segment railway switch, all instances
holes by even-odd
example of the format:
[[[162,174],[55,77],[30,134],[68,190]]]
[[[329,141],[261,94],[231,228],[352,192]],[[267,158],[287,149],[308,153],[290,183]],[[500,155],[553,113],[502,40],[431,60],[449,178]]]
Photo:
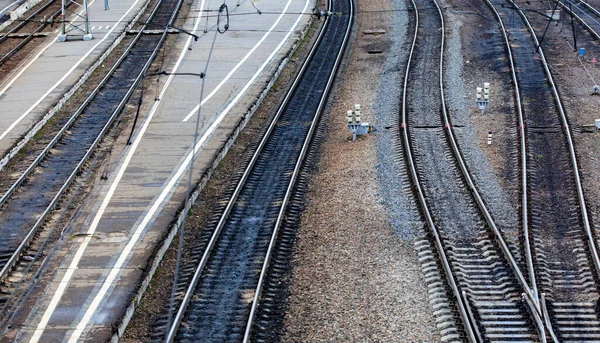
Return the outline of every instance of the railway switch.
[[[360,104],[355,104],[354,110],[349,110],[346,112],[346,116],[348,124],[348,130],[353,133],[353,141],[355,141],[358,135],[364,135],[374,131],[373,125],[369,125],[369,123],[361,122],[361,108]]]

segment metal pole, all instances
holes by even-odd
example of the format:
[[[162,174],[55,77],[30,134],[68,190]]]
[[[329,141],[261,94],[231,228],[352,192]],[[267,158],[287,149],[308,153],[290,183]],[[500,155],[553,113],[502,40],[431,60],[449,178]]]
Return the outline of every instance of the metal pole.
[[[557,0],[554,8],[552,11],[551,17],[549,19],[547,24],[545,28],[542,36],[538,44],[538,48],[540,47],[544,39],[547,32],[547,30],[552,20],[559,3],[560,0]],[[109,0],[105,0],[107,1]]]
[[[66,3],[67,0],[62,0],[62,16],[61,31],[56,41],[62,42],[66,41],[70,32],[73,31],[77,31],[76,37],[85,41],[93,40],[93,36],[90,30],[88,11],[88,0],[72,0],[73,6],[78,7],[77,10],[82,11],[74,14],[71,19],[71,22],[67,23],[67,16],[66,12],[67,8]],[[66,28],[68,24],[69,29]]]
[[[65,6],[66,8],[65,1],[67,0],[62,0],[61,15],[61,26],[60,33],[57,38],[57,41],[61,42],[66,40],[65,23],[66,14],[65,11]]]
[[[88,5],[88,0],[83,0],[84,14],[84,29],[85,33],[83,37],[84,42],[85,41],[94,39],[93,38],[93,36],[90,30],[89,25]]]
[[[575,30],[573,14],[572,9],[572,4],[573,3],[569,2],[569,10],[571,17],[572,30],[574,43],[574,51],[577,51],[577,45],[576,34]]]
[[[84,15],[84,30],[86,35],[90,34],[89,24],[88,11],[87,12],[88,7],[87,4],[87,0],[83,0],[84,12],[83,17]]]

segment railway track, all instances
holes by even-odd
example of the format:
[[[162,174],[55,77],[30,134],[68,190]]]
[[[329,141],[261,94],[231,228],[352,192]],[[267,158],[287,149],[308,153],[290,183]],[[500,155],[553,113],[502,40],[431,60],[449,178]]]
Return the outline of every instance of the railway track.
[[[567,118],[543,52],[530,24],[522,11],[518,10],[521,29],[511,32],[511,37],[518,41],[519,45],[511,44],[506,37],[507,48],[513,56],[518,69],[513,66],[514,80],[517,97],[521,99],[518,107],[521,139],[521,160],[523,196],[523,227],[533,243],[532,251],[535,268],[531,277],[539,293],[556,336],[554,340],[562,342],[600,341],[600,324],[598,274],[600,264],[595,241],[590,225],[578,170],[574,147]],[[495,9],[499,20],[512,14],[502,6],[503,1],[489,0],[490,5]],[[533,51],[537,51],[538,59],[530,58]],[[511,5],[518,9],[517,5],[511,1]]]
[[[566,12],[570,14],[580,22],[589,32],[596,40],[600,40],[600,12],[593,7],[585,1],[562,0],[557,2]]]
[[[128,40],[123,52],[99,83],[69,117],[57,119],[57,131],[52,133],[45,144],[37,145],[27,161],[11,168],[16,171],[14,177],[4,178],[1,185],[0,210],[0,220],[3,234],[0,243],[0,278],[3,284],[0,302],[3,310],[2,319],[7,313],[3,311],[9,308],[8,304],[17,300],[11,293],[11,288],[15,281],[8,277],[17,265],[21,269],[29,266],[37,251],[29,251],[28,248],[44,228],[46,221],[67,194],[72,183],[87,166],[88,161],[120,115],[140,83],[162,45],[168,32],[167,27],[173,23],[181,5],[182,0],[163,0],[156,3],[136,36]],[[164,31],[162,35],[143,35],[144,29]]]
[[[535,287],[531,287],[529,279],[522,274],[521,269],[534,270],[528,241],[523,248],[506,243],[478,192],[460,152],[444,99],[443,63],[444,51],[444,20],[438,3],[418,0],[413,2],[415,9],[415,32],[406,71],[402,103],[401,140],[411,180],[428,227],[428,239],[424,239],[416,244],[433,295],[436,299],[438,326],[443,326],[443,340],[481,342],[487,341],[524,342],[547,341],[547,335],[552,335],[552,327]],[[425,76],[433,70],[438,70],[439,83]],[[443,270],[448,287],[442,287],[438,270]],[[439,60],[431,59],[438,54],[435,49],[440,49]],[[444,303],[439,299],[445,299],[450,305]]]
[[[0,72],[1,78],[10,73],[24,58],[24,54],[28,53],[26,46],[34,46],[42,41],[47,34],[44,30],[59,18],[61,14],[61,1],[54,0],[50,0],[39,8],[31,13],[25,18],[10,26],[9,29],[0,36]],[[70,1],[65,5],[68,7],[73,3]]]
[[[351,29],[353,4],[344,0],[330,2],[329,7],[334,14],[328,15],[307,60],[303,65],[290,90],[253,154],[248,157],[249,163],[245,170],[238,174],[239,182],[232,186],[230,199],[222,203],[222,213],[218,214],[204,231],[203,237],[194,249],[196,259],[182,268],[179,285],[180,303],[171,324],[163,317],[155,327],[154,341],[197,341],[210,337],[211,341],[253,341],[272,342],[276,332],[266,329],[271,325],[264,320],[273,313],[267,314],[277,301],[272,292],[272,283],[269,279],[273,269],[282,269],[279,256],[283,240],[288,252],[293,237],[284,227],[299,217],[297,185],[306,156],[312,144],[313,137],[319,126],[319,119],[325,105]]]

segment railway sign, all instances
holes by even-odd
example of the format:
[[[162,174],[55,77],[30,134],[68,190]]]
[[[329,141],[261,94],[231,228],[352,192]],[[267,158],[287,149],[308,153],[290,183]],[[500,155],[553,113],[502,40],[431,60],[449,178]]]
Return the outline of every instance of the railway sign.
[[[485,82],[483,88],[479,87],[476,88],[476,97],[475,102],[482,112],[483,114],[483,112],[488,105],[489,103],[489,93],[490,83],[486,82]]]
[[[360,104],[355,104],[354,110],[349,110],[346,112],[346,116],[348,124],[348,130],[353,133],[353,141],[355,141],[358,135],[362,135],[367,134],[373,131],[373,127],[367,123],[361,122],[361,108]]]

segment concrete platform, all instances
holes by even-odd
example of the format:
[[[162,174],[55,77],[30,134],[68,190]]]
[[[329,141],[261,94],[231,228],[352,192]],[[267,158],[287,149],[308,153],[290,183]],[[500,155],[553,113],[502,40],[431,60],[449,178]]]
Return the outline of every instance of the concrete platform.
[[[88,11],[94,37],[91,41],[76,40],[64,42],[55,42],[58,35],[58,29],[54,29],[46,40],[30,58],[22,62],[21,66],[5,79],[0,85],[0,106],[2,106],[2,115],[0,119],[0,157],[5,156],[11,148],[43,118],[48,119],[48,114],[70,89],[84,76],[86,72],[103,53],[107,50],[126,28],[127,24],[133,19],[145,4],[147,0],[130,0],[114,1],[110,6],[110,10],[104,10],[104,2],[99,0],[89,1]],[[7,161],[0,161],[0,168]]]
[[[86,210],[85,215],[70,224],[60,244],[64,245],[48,272],[29,300],[31,304],[17,318],[7,336],[19,342],[102,342],[112,338],[117,341],[145,278],[149,259],[172,230],[171,222],[184,199],[196,122],[196,111],[200,98],[201,79],[196,76],[176,76],[169,80],[163,75],[161,82],[169,85],[157,101],[144,101],[144,119],[139,123],[132,145],[125,145],[128,128],[117,144],[122,150],[112,152],[113,159],[103,166],[109,174],[108,180],[96,180],[92,194],[81,207]],[[205,81],[204,103],[201,109],[198,152],[194,165],[194,183],[198,182],[202,173],[213,168],[213,163],[252,105],[268,85],[285,55],[300,36],[311,16],[306,14],[314,5],[313,0],[262,0],[256,4],[264,14],[259,16],[248,1],[241,1],[241,6],[230,8],[230,13],[246,14],[231,16],[230,30],[224,34],[217,34]],[[177,72],[182,73],[199,73],[203,71],[215,35],[213,26],[215,19],[211,17],[209,21],[210,32],[202,34],[206,18],[202,18],[199,28],[200,40],[192,45],[192,51],[187,50],[187,37],[181,34],[177,47],[187,52]],[[176,55],[165,69],[170,72],[176,64]],[[184,28],[191,31],[194,26],[192,17]],[[205,2],[198,1],[194,6],[198,10]],[[196,17],[200,11],[192,10]]]
[[[6,14],[12,9],[16,8],[19,4],[20,3],[25,1],[23,0],[0,0],[0,16],[2,16]]]

